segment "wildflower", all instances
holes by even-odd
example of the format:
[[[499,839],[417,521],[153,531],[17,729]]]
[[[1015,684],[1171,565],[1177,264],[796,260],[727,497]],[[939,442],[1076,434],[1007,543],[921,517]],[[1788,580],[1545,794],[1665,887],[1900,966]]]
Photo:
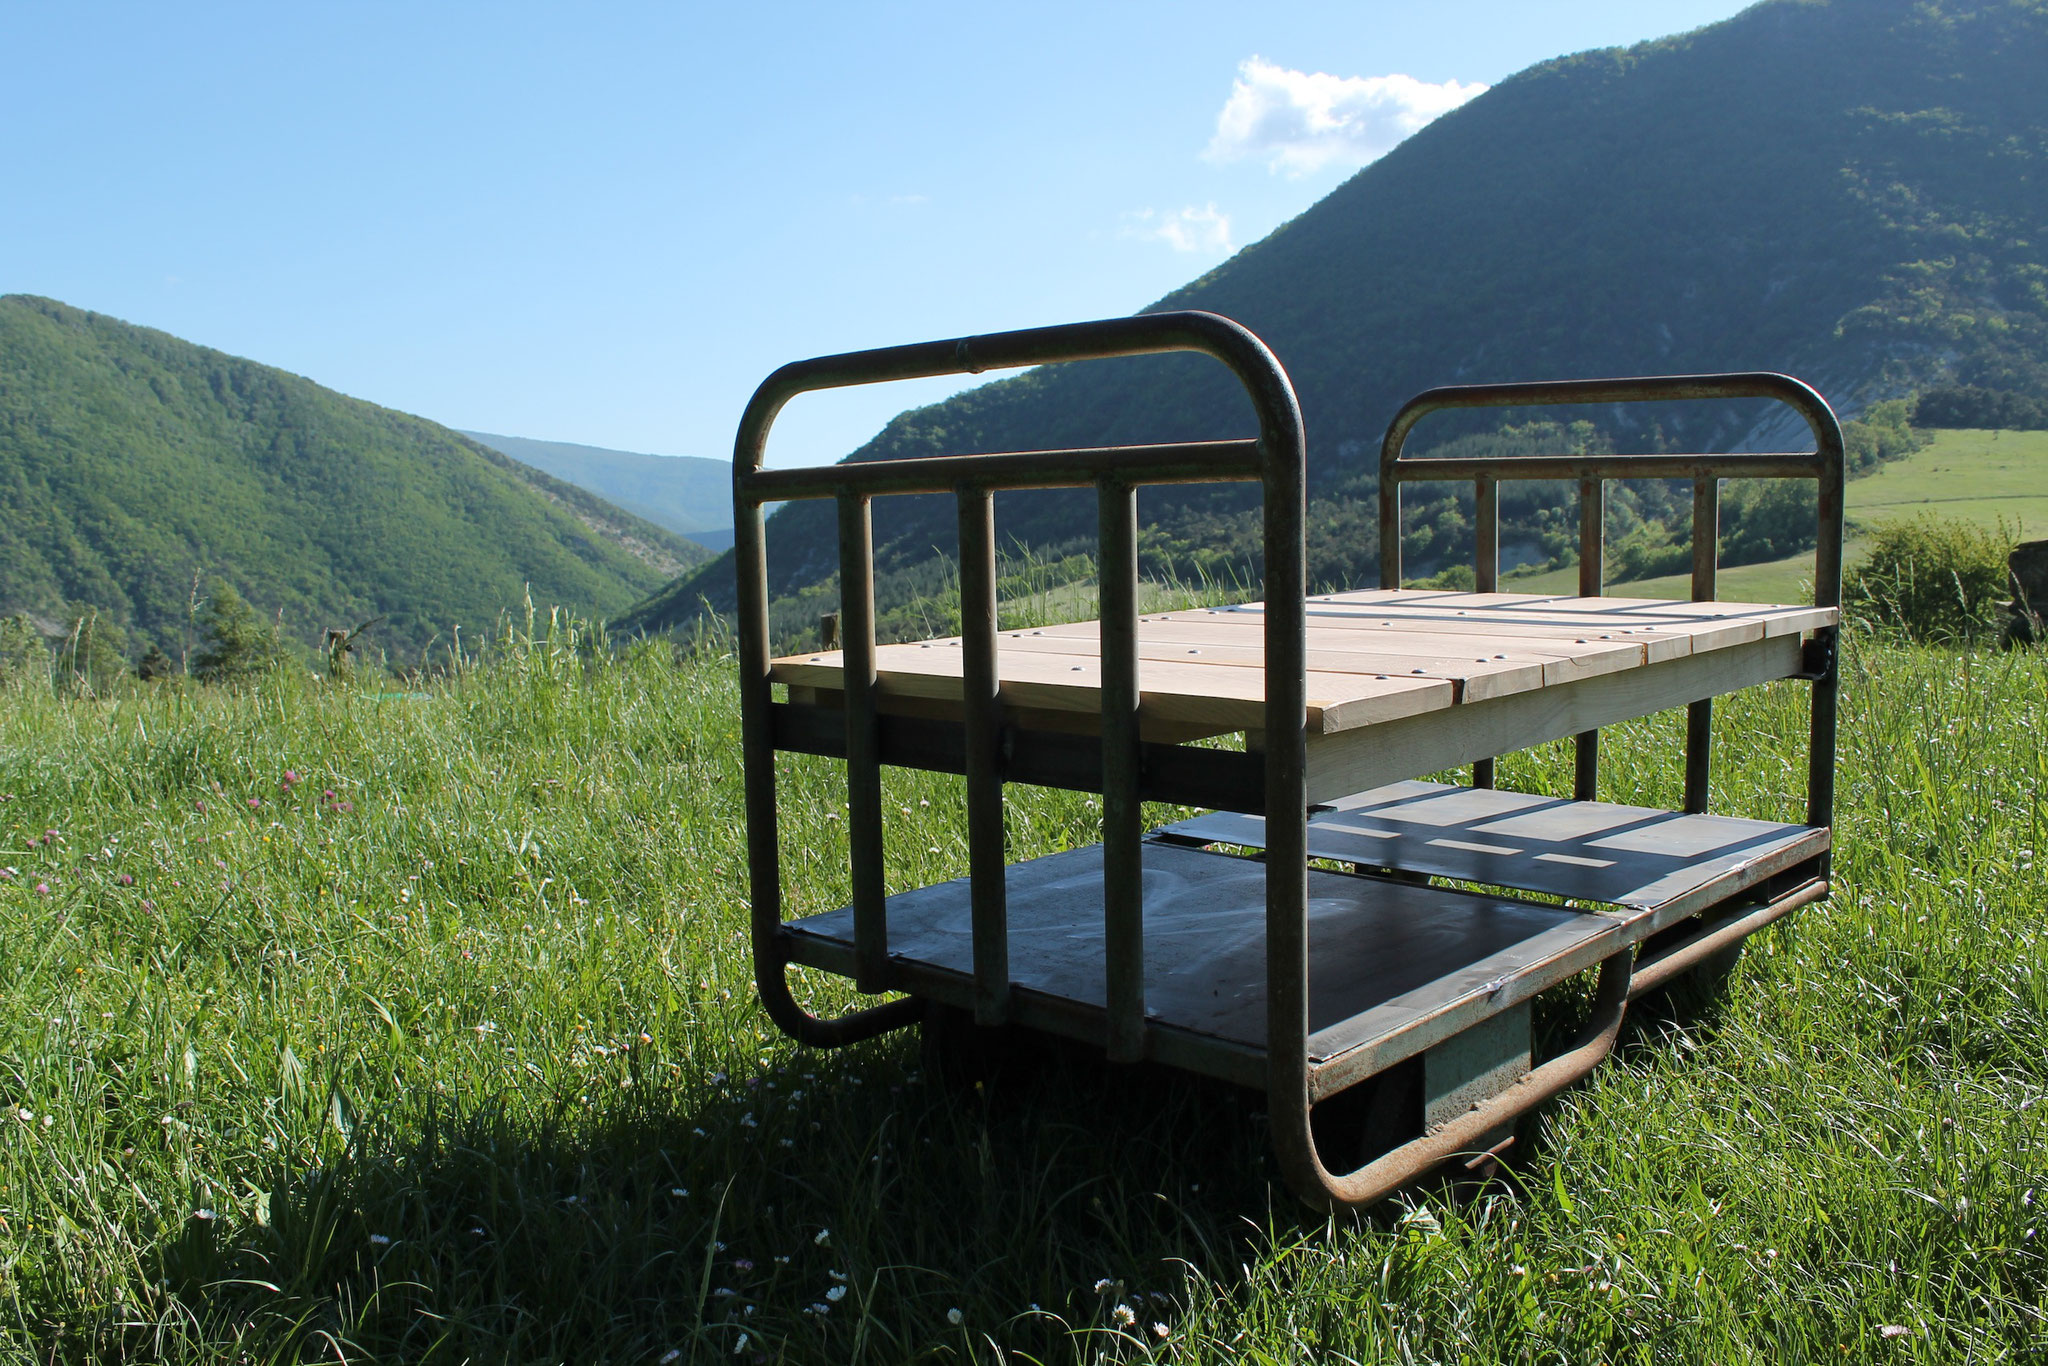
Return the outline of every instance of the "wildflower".
[[[1152,1331],[1156,1337],[1163,1340],[1169,1336],[1169,1329],[1167,1324],[1155,1321],[1152,1325]]]
[[[126,887],[134,885],[134,878],[132,874],[124,872],[119,874],[116,880],[119,885]]]
[[[691,1192],[686,1188],[676,1187],[671,1189],[671,1195],[678,1198],[687,1198]]]
[[[828,1270],[827,1274],[833,1280],[839,1282],[845,1282],[848,1278],[847,1274],[838,1270]]]
[[[735,1354],[740,1354],[747,1348],[749,1340],[749,1335],[744,1332],[740,1334],[733,1350]]]
[[[829,1315],[830,1305],[822,1302],[813,1302],[804,1312],[819,1316]]]
[[[733,1265],[736,1270],[744,1272],[751,1271],[755,1268],[755,1263],[749,1259],[742,1258],[734,1261]]]
[[[53,1126],[55,1122],[54,1115],[46,1113],[42,1117],[42,1123],[43,1127],[48,1128]]]
[[[301,775],[288,768],[283,774],[279,784],[281,789],[288,792],[301,780]]]
[[[207,813],[207,805],[203,800],[195,803],[195,810],[197,814],[203,815]]]
[[[247,804],[250,810],[259,810],[263,804],[259,797],[252,796],[247,799]]]
[[[661,1356],[658,1360],[657,1366],[669,1366],[680,1359],[682,1355],[681,1350],[672,1348]]]
[[[323,790],[321,800],[326,803],[333,803],[336,799],[336,793],[332,788]]]
[[[826,1290],[825,1298],[828,1302],[836,1303],[846,1295],[848,1289],[843,1285],[834,1285]]]
[[[1106,1295],[1116,1289],[1116,1283],[1106,1277],[1094,1283],[1093,1290],[1097,1295]]]
[[[1129,1327],[1136,1323],[1136,1314],[1127,1304],[1118,1303],[1112,1311],[1111,1317],[1119,1327]]]
[[[209,1208],[197,1208],[192,1211],[191,1217],[195,1220],[202,1222],[211,1222],[217,1218],[216,1212]]]
[[[722,1298],[733,1297],[738,1293],[734,1290],[727,1287],[718,1287],[713,1293],[715,1298]]]
[[[51,893],[47,882],[38,882],[34,889],[36,895],[43,896],[47,896]]]
[[[961,1326],[964,1322],[964,1314],[958,1307],[948,1308],[946,1316],[948,1323],[953,1326]]]
[[[368,1240],[372,1245],[381,1246],[387,1246],[392,1242],[391,1238],[387,1235],[373,1233],[368,1235]]]
[[[795,1145],[794,1139],[783,1138],[778,1140],[779,1146],[786,1149],[792,1149]]]
[[[1909,1327],[1898,1325],[1883,1325],[1878,1328],[1879,1337],[1887,1339],[1891,1339],[1909,1335],[1910,1331]]]
[[[821,1247],[829,1246],[830,1242],[830,1230],[822,1227],[814,1237],[814,1244]]]
[[[741,1126],[751,1128],[758,1127],[758,1123],[752,1112],[748,1112],[742,1116],[740,1122]]]
[[[21,1120],[25,1122],[33,1120],[35,1116],[33,1111],[24,1107],[19,1110],[19,1116]]]
[[[18,876],[18,869],[10,866],[4,868],[0,868],[0,880],[11,880]]]

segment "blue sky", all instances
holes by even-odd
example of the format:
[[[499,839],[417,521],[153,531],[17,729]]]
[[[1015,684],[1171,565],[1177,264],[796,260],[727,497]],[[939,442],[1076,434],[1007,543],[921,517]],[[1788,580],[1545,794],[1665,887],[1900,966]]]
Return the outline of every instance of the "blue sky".
[[[810,354],[1131,312],[1194,277],[1313,204],[1408,127],[1545,57],[1681,32],[1738,12],[1736,0],[1245,4],[1241,3],[396,5],[113,5],[10,2],[1,8],[0,291],[44,294],[294,371],[341,391],[460,427],[646,451],[725,457],[745,397],[774,365]],[[837,459],[898,410],[958,387],[940,383],[807,397],[778,426],[773,463]]]

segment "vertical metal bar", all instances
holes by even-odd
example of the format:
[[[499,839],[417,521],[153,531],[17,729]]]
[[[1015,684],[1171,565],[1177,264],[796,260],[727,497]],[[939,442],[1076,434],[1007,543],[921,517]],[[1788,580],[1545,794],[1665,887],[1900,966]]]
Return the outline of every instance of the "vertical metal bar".
[[[1499,552],[1498,482],[1490,476],[1481,476],[1475,482],[1475,591],[1488,594],[1498,591]],[[1475,788],[1490,789],[1495,786],[1495,762],[1491,757],[1474,761],[1472,782]]]
[[[1001,1025],[1009,1019],[1010,989],[1006,915],[1006,849],[1001,766],[1001,714],[997,660],[997,613],[996,562],[992,491],[986,487],[962,486],[958,491],[958,528],[961,575],[965,773],[976,1021],[983,1025]]]
[[[1327,1176],[1314,1144],[1309,1122],[1309,950],[1307,854],[1307,715],[1305,590],[1305,440],[1298,404],[1282,378],[1259,394],[1263,500],[1265,705],[1266,931],[1268,1098],[1274,1143],[1291,1181],[1310,1175],[1321,1185]],[[1398,439],[1392,435],[1383,446],[1380,486],[1383,584],[1399,585],[1398,482],[1392,476],[1392,457],[1398,453]]]
[[[1841,597],[1845,461],[1841,432],[1832,412],[1822,404],[1816,421],[1817,449],[1823,464],[1817,483],[1818,542],[1816,560],[1815,605],[1839,608]],[[1809,747],[1809,825],[1833,825],[1839,679],[1839,627],[1817,629],[1812,647],[1821,657],[1822,673],[1813,686]],[[1821,873],[1826,876],[1832,860],[1824,858]]]
[[[1694,601],[1713,601],[1717,594],[1717,552],[1718,548],[1719,480],[1714,475],[1695,478],[1692,541],[1692,596]],[[1710,803],[1711,760],[1713,700],[1704,699],[1688,705],[1684,810],[1690,813],[1706,813]]]
[[[1394,457],[1399,448],[1390,432],[1387,449],[1383,453],[1378,491],[1379,507],[1378,523],[1380,570],[1380,588],[1385,589],[1401,588],[1400,482],[1397,476]]]
[[[763,516],[760,504],[736,499],[735,560],[743,780],[747,827],[750,913],[755,972],[763,1001],[771,1006],[783,980],[785,953],[780,937],[781,907],[774,748],[771,724],[770,649]]]
[[[1103,838],[1107,1051],[1110,1061],[1133,1062],[1142,1059],[1145,1044],[1142,873],[1137,625],[1136,491],[1128,484],[1106,481],[1098,489],[1100,566],[1099,570],[1103,777]]]
[[[867,496],[843,490],[837,498],[841,576],[841,619],[847,763],[848,829],[855,946],[855,986],[866,994],[886,990],[888,957],[880,780],[879,735],[875,697],[876,673],[871,507]]]
[[[1599,597],[1603,591],[1604,549],[1604,481],[1596,477],[1580,480],[1580,555],[1579,594],[1583,597]],[[1597,798],[1599,735],[1595,730],[1579,733],[1575,738],[1574,797],[1580,801],[1591,801]]]

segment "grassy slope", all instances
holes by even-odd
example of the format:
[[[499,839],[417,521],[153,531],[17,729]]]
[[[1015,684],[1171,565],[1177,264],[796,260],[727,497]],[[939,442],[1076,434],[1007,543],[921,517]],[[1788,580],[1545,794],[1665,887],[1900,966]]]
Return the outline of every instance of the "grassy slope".
[[[195,573],[225,576],[264,614],[281,611],[288,632],[314,643],[320,630],[384,616],[369,643],[409,656],[457,624],[474,637],[526,594],[585,613],[615,611],[704,555],[700,547],[434,424],[335,393],[297,376],[47,299],[0,297],[0,612],[26,610],[59,624],[72,604],[89,605],[177,655],[183,642]]]
[[[1886,519],[1929,514],[1966,521],[1990,531],[2003,527],[2023,540],[2048,534],[2048,432],[2006,432],[1938,429],[1927,447],[1846,485],[1846,508],[1849,525],[1844,560],[1853,564],[1862,546],[1856,532]],[[1799,601],[1810,596],[1814,561],[1810,553],[1777,561],[1725,568],[1718,577],[1722,597],[1754,601]],[[1576,567],[1509,580],[1514,591],[1571,592],[1577,588]],[[1674,597],[1690,595],[1689,575],[1674,575],[1629,583],[1626,590],[1631,595]]]
[[[1525,1131],[1519,1175],[1463,1205],[1439,1190],[1416,1197],[1436,1223],[1307,1219],[1274,1187],[1257,1100],[1142,1073],[1066,1067],[974,1092],[931,1086],[902,1036],[826,1055],[784,1042],[750,1002],[732,676],[717,650],[679,666],[653,648],[593,669],[562,639],[528,646],[413,698],[279,682],[250,697],[189,688],[96,703],[20,695],[1,708],[0,915],[0,1337],[34,1360],[725,1361],[861,1362],[1026,1360],[1920,1361],[2037,1359],[2048,1289],[2048,989],[2036,857],[2048,844],[2048,660],[1857,647],[1846,660],[1837,900],[1760,936],[1720,1008],[1690,1019],[1642,1017],[1615,1059]],[[1799,687],[1724,702],[1717,798],[1731,811],[1795,817],[1806,719]],[[791,760],[783,778],[793,915],[846,897],[836,767]],[[955,782],[899,771],[888,776],[892,880],[909,886],[965,871]],[[1611,793],[1676,801],[1680,727],[1668,716],[1610,732]],[[1019,857],[1092,840],[1099,816],[1084,798],[1018,789],[1007,807]],[[1556,746],[1503,762],[1504,779],[1535,791],[1569,787],[1569,753]],[[818,1008],[846,1002],[836,985],[813,983]]]

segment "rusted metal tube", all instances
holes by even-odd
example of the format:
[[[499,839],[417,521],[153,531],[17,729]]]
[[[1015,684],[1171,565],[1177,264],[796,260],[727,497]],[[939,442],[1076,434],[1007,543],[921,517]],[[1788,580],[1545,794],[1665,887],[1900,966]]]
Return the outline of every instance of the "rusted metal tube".
[[[1498,481],[1490,475],[1482,475],[1475,480],[1475,592],[1490,593],[1498,591],[1499,555]],[[1495,786],[1495,763],[1491,757],[1474,761],[1472,783],[1475,788],[1490,789]]]
[[[847,820],[858,989],[871,994],[887,989],[887,939],[884,854],[881,809],[879,739],[875,691],[877,680],[870,503],[864,495],[844,491],[838,498],[844,674],[844,717],[847,739]]]
[[[1503,482],[1597,479],[1687,479],[1713,471],[1732,478],[1815,478],[1822,468],[1812,453],[1788,453],[1586,455],[1525,456],[1513,457],[1411,457],[1403,460],[1400,477],[1404,482],[1457,481],[1476,479],[1483,472]]]
[[[1139,794],[1140,777],[1137,612],[1138,573],[1136,496],[1130,485],[1105,480],[1099,490],[1099,583],[1103,774],[1103,879],[1108,1059],[1114,1062],[1138,1062],[1145,1054],[1142,855],[1142,809]]]
[[[1827,897],[1831,888],[1827,879],[1815,879],[1758,908],[1706,930],[1638,968],[1631,981],[1630,1000],[1664,986],[1673,979],[1692,970],[1717,953],[1736,944],[1763,927],[1804,906]]]
[[[1602,595],[1604,562],[1604,483],[1600,478],[1581,479],[1579,486],[1580,536],[1579,592],[1581,597],[1594,598]],[[1574,796],[1579,801],[1597,800],[1598,788],[1599,735],[1595,730],[1579,733],[1575,738]]]
[[[1483,1137],[1510,1123],[1590,1073],[1613,1050],[1629,1001],[1632,954],[1626,950],[1602,961],[1591,1018],[1573,1048],[1525,1074],[1510,1087],[1438,1129],[1389,1152],[1351,1173],[1337,1176],[1323,1167],[1310,1144],[1308,1167],[1283,1162],[1283,1170],[1293,1191],[1315,1208],[1361,1208],[1375,1203],[1452,1157],[1473,1150]]]
[[[1010,992],[1006,900],[1006,850],[1001,763],[1002,723],[998,672],[996,559],[992,493],[986,486],[964,486],[958,490],[958,513],[963,661],[963,731],[976,1022],[986,1026],[1001,1025],[1009,1020]]]
[[[958,455],[847,463],[827,467],[749,471],[743,478],[744,497],[763,503],[832,497],[848,487],[871,496],[950,492],[964,480],[1007,489],[1085,487],[1112,476],[1137,485],[1258,479],[1257,443],[1246,439],[1133,446]]]
[[[1714,601],[1717,594],[1719,480],[1714,476],[1695,478],[1692,538],[1692,596],[1694,601]],[[1687,716],[1686,765],[1683,809],[1690,813],[1705,813],[1710,805],[1713,700],[1705,699],[1689,704]]]

